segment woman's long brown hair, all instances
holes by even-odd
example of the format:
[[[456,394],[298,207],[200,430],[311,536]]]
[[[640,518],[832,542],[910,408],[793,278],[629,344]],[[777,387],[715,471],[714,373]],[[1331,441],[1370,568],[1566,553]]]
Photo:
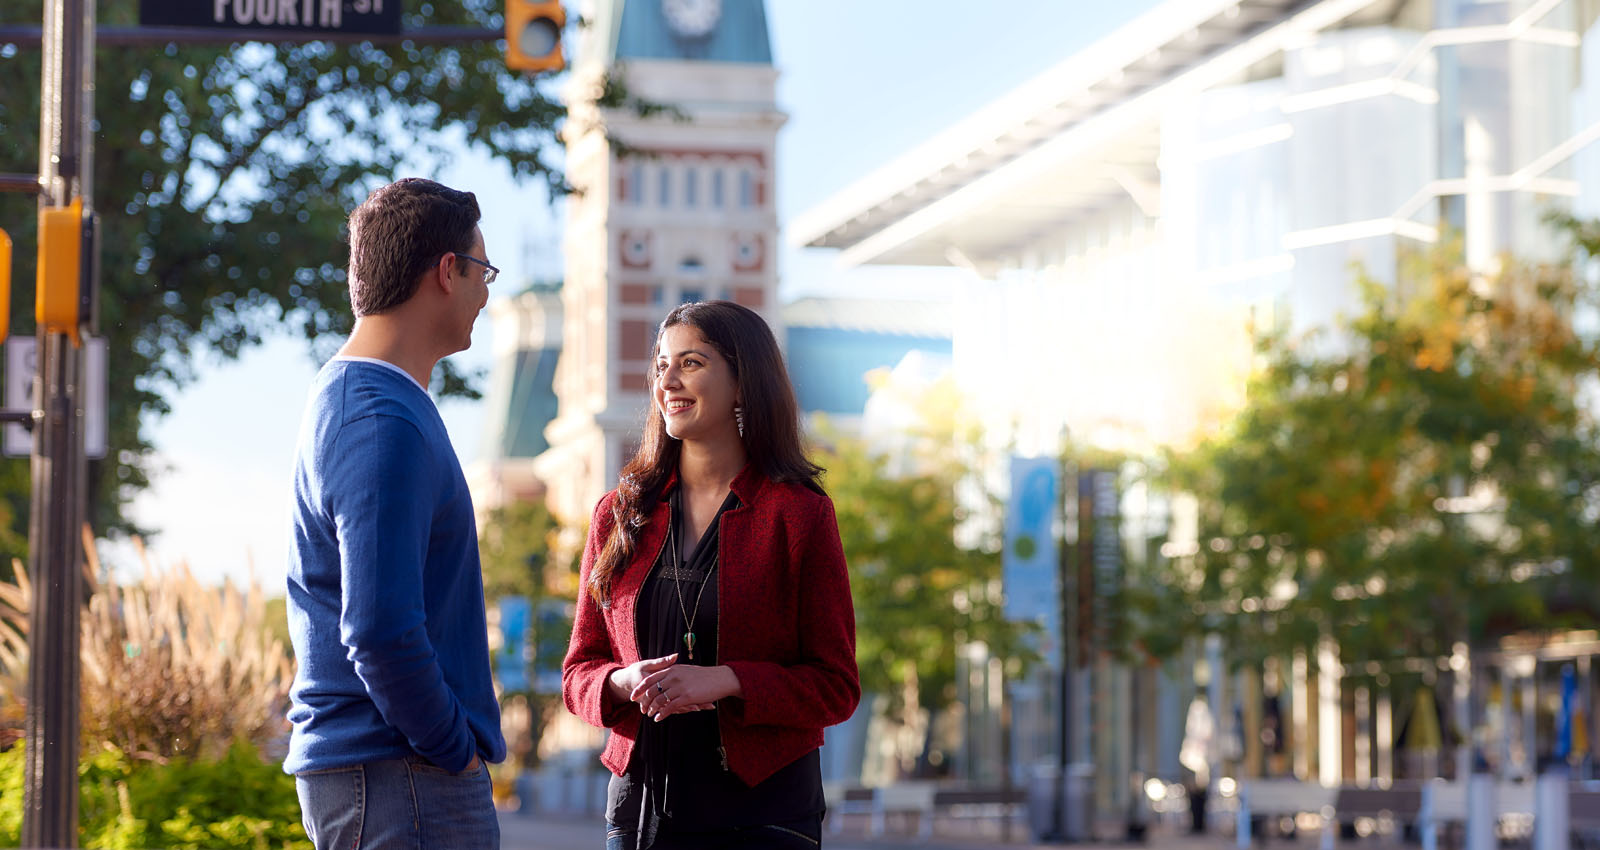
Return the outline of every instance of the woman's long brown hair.
[[[692,326],[731,366],[744,414],[744,443],[749,463],[774,482],[797,481],[821,493],[819,478],[823,470],[807,458],[800,441],[798,405],[774,335],[763,319],[750,309],[729,301],[686,303],[672,310],[661,323],[652,355],[652,379],[662,333],[676,325]],[[667,434],[663,418],[652,397],[649,403],[641,446],[622,470],[612,511],[614,524],[592,568],[587,590],[597,603],[608,606],[614,579],[633,556],[652,509],[678,462],[681,443]]]

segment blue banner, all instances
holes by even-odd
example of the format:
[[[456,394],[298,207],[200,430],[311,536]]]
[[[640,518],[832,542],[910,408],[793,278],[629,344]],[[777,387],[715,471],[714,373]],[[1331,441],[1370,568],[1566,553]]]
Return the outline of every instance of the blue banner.
[[[1003,559],[1003,581],[1005,596],[1005,615],[1010,620],[1037,623],[1041,628],[1038,649],[1048,665],[1059,666],[1061,651],[1061,588],[1056,522],[1059,511],[1059,471],[1057,458],[1012,457],[1010,473],[1011,492],[1006,511]]]
[[[534,619],[534,647],[530,655],[533,678],[532,685],[535,692],[548,694],[560,694],[562,684],[562,665],[570,639],[575,606],[572,602],[558,599],[543,599],[538,604]]]
[[[532,623],[532,604],[526,596],[506,596],[498,600],[499,614],[499,626],[502,637],[501,646],[495,654],[495,668],[497,678],[503,690],[509,692],[529,690],[530,684],[528,672],[530,652],[529,640]]]
[[[1572,664],[1568,663],[1562,667],[1560,677],[1560,701],[1556,724],[1556,735],[1554,756],[1561,761],[1568,761],[1574,749],[1573,745],[1574,717],[1577,707],[1578,692],[1576,672]]]

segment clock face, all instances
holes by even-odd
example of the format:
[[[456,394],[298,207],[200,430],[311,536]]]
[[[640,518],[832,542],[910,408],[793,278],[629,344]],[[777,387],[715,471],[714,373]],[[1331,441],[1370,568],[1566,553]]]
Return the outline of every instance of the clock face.
[[[715,27],[721,13],[721,0],[662,0],[662,10],[669,25],[678,34],[685,37],[702,37],[708,35]]]

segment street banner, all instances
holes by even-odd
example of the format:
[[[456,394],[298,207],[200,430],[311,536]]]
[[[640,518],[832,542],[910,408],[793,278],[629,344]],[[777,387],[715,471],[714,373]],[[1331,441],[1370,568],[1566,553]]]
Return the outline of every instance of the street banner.
[[[561,694],[562,666],[570,640],[575,606],[572,602],[560,599],[542,599],[537,604],[533,622],[534,648],[531,657],[533,691],[542,694]]]
[[[1077,659],[1079,666],[1089,666],[1103,653],[1111,651],[1118,641],[1121,588],[1124,580],[1123,549],[1120,526],[1120,495],[1115,471],[1102,469],[1083,469],[1078,475],[1078,534],[1075,578]]]
[[[1010,471],[1010,498],[1006,509],[1003,560],[1004,611],[1008,620],[1037,623],[1041,628],[1037,648],[1048,666],[1059,667],[1061,652],[1061,589],[1056,524],[1058,509],[1059,477],[1058,460],[1050,457],[1012,457]]]
[[[1578,707],[1578,696],[1577,677],[1574,667],[1570,662],[1562,666],[1560,677],[1560,700],[1556,723],[1556,735],[1554,756],[1560,761],[1568,761],[1574,750],[1574,720]]]
[[[528,668],[532,650],[529,643],[533,607],[530,600],[524,596],[506,596],[498,600],[499,614],[499,626],[502,638],[500,647],[494,654],[496,676],[504,692],[527,691],[530,687]]]

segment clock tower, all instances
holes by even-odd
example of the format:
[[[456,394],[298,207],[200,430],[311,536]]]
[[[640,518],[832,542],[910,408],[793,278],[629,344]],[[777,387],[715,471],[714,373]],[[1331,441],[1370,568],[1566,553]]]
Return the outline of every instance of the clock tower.
[[[776,136],[785,119],[775,102],[776,83],[763,0],[591,0],[582,11],[588,21],[573,72],[566,129],[568,179],[576,190],[567,202],[562,349],[555,376],[559,415],[545,430],[550,447],[534,463],[552,511],[566,523],[586,523],[597,500],[616,484],[620,469],[637,446],[648,403],[650,355],[657,325],[673,306],[688,301],[730,299],[758,311],[782,340],[776,293],[777,218],[773,192]],[[635,98],[669,108],[651,116],[597,105],[606,75],[620,79]]]

